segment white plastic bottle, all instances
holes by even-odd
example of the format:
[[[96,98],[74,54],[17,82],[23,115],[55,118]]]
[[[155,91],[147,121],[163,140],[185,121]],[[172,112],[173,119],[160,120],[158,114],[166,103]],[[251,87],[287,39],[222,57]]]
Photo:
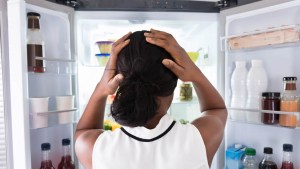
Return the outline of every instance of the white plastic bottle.
[[[247,95],[247,91],[246,84],[248,71],[246,67],[246,62],[244,61],[236,61],[235,64],[236,66],[232,74],[231,81],[231,88],[232,94],[230,106],[233,108],[245,108],[246,104]],[[230,115],[231,119],[235,120],[244,121],[246,120],[246,117],[245,112],[241,111],[234,110],[230,111]]]
[[[266,92],[268,84],[268,79],[266,71],[264,68],[262,60],[251,60],[251,65],[252,65],[248,73],[247,78],[247,94],[248,94],[246,106],[247,109],[261,109],[261,102],[262,92]],[[257,111],[247,111],[246,116],[247,121],[253,123],[261,123],[261,112]]]

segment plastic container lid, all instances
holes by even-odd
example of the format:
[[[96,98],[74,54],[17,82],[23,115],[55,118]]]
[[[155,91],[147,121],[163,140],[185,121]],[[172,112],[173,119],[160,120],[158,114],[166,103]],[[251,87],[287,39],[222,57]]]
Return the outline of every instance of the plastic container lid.
[[[293,81],[297,80],[297,77],[283,77],[283,81]]]
[[[98,41],[95,43],[100,44],[102,43],[103,44],[112,44],[114,42],[112,41]]]
[[[279,97],[280,97],[280,92],[263,92],[262,95],[264,97],[270,97],[268,98],[272,97],[270,98]]]
[[[293,145],[291,144],[283,144],[283,151],[290,152],[294,151],[293,150]]]
[[[41,144],[41,148],[44,152],[46,150],[50,150],[51,148],[51,147],[50,143],[43,143]]]
[[[62,144],[63,146],[68,145],[70,145],[70,139],[66,138],[62,140]]]
[[[247,155],[254,156],[256,155],[256,150],[253,148],[246,148],[245,151],[246,156]]]
[[[100,54],[95,54],[96,57],[109,57],[111,55],[108,53],[104,53]]]
[[[271,147],[265,147],[264,149],[264,153],[267,154],[273,154],[273,151]]]

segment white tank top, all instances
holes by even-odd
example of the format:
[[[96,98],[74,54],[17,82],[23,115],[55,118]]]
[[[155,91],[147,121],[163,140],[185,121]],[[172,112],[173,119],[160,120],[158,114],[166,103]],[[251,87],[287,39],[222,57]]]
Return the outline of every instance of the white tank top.
[[[153,129],[148,129],[144,127],[124,127],[121,129],[117,129],[113,131],[105,131],[98,137],[94,145],[92,159],[93,165],[93,169],[209,169],[207,159],[205,146],[201,134],[195,126],[191,124],[186,124],[184,125],[174,121],[170,115],[166,114],[160,120],[159,124]]]

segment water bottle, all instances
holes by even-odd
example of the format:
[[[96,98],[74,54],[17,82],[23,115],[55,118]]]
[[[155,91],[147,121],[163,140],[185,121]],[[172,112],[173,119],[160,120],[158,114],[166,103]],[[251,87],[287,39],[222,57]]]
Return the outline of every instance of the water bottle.
[[[256,158],[256,150],[252,148],[246,148],[245,151],[245,156],[242,163],[243,163],[243,165],[244,169],[256,169],[258,168],[258,164]]]
[[[231,102],[230,106],[233,108],[245,108],[247,96],[247,91],[246,84],[247,76],[248,72],[246,68],[246,62],[244,61],[236,61],[235,64],[236,66],[232,74],[231,81],[231,87],[232,95]],[[231,119],[235,120],[244,121],[246,120],[246,117],[245,112],[241,111],[233,110],[230,113],[230,115]]]
[[[268,79],[267,74],[264,68],[262,60],[252,60],[251,63],[251,67],[248,73],[247,78],[247,93],[248,95],[246,104],[246,108],[249,109],[257,109],[257,110],[261,109],[261,102],[262,92],[266,91],[267,89],[268,83]],[[258,112],[252,111],[248,111],[246,114],[246,118],[248,122],[257,123],[261,123],[261,113],[257,111]]]

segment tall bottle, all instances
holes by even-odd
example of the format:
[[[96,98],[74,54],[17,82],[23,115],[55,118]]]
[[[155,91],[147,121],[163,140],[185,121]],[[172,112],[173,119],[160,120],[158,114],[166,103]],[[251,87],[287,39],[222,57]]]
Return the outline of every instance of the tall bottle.
[[[70,143],[70,139],[67,138],[62,140],[63,151],[64,153],[58,166],[58,169],[75,169],[75,166],[72,160],[71,153]]]
[[[282,94],[280,107],[281,111],[292,112],[297,112],[299,111],[298,102],[299,99],[297,93],[296,85],[297,77],[285,77],[283,78],[284,88]],[[297,121],[299,120],[297,115],[295,114],[288,115],[286,114],[280,114],[279,119],[279,123],[281,126],[288,127],[297,127],[299,122]]]
[[[294,169],[294,164],[293,166],[292,158],[293,146],[290,144],[283,144],[283,156],[282,165],[281,169]]]
[[[247,92],[246,83],[248,71],[246,67],[246,62],[244,61],[236,61],[235,64],[236,66],[232,74],[231,81],[231,86],[232,96],[230,106],[234,108],[245,108],[247,96]],[[231,118],[231,119],[236,120],[245,121],[246,119],[246,117],[245,112],[234,110],[232,110],[230,114]]]
[[[261,100],[262,92],[266,91],[267,89],[268,83],[268,79],[267,74],[264,68],[262,60],[251,60],[251,65],[252,65],[248,73],[247,78],[247,94],[248,94],[246,106],[247,109],[261,109]],[[260,112],[248,111],[246,114],[246,118],[248,122],[261,123],[261,114]]]
[[[41,145],[42,153],[42,160],[40,169],[55,169],[52,164],[52,162],[49,157],[50,153],[51,146],[50,143],[44,143]]]
[[[45,72],[45,65],[44,60],[40,60],[44,55],[44,43],[42,35],[42,33],[40,30],[40,24],[39,20],[40,18],[40,14],[34,12],[30,12],[28,13],[27,14],[28,27],[27,34],[27,57],[28,71],[32,71],[34,72],[41,73]],[[38,57],[40,58],[35,58]]]
[[[272,148],[268,147],[265,147],[264,150],[264,157],[262,161],[261,161],[259,165],[259,169],[277,169],[277,165],[276,164],[273,160],[272,156],[273,152],[272,153]]]
[[[258,168],[258,164],[256,158],[256,150],[252,148],[246,148],[245,151],[245,156],[243,160],[243,165],[244,169],[256,169]]]

